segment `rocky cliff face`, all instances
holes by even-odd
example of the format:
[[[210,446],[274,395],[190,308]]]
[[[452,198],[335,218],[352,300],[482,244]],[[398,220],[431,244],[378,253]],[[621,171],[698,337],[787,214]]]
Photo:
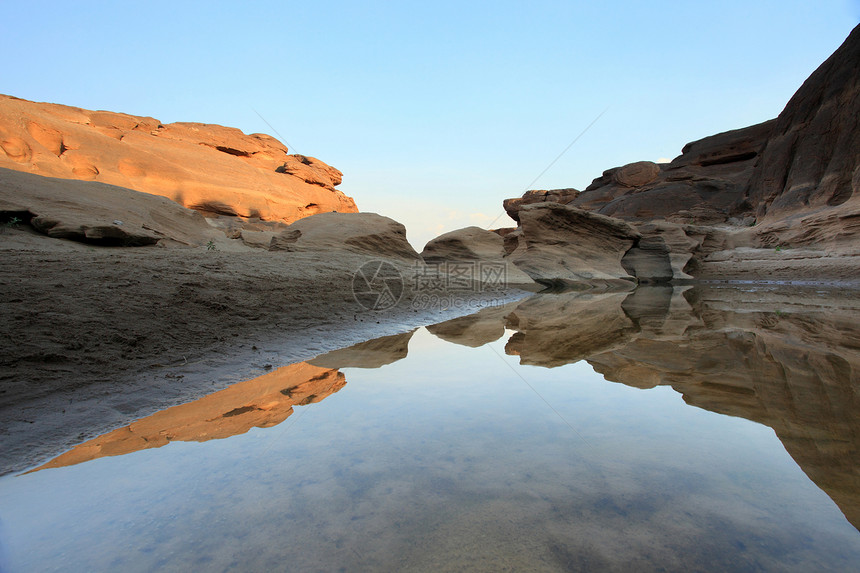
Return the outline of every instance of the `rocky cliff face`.
[[[667,165],[643,161],[608,170],[571,202],[575,206],[631,221],[660,219],[682,223],[714,224],[723,223],[734,217],[742,217],[752,214],[749,206],[743,200],[749,181],[774,122],[769,122],[712,136],[687,144],[680,155]]]
[[[860,230],[860,64],[860,26],[857,26],[838,50],[813,73],[791,99],[777,119],[749,185],[748,200],[756,208],[760,225],[756,237],[765,245],[793,245],[827,249],[832,252],[857,252],[857,237]]]
[[[660,219],[684,223],[717,224],[736,218],[755,216],[762,222],[773,222],[798,213],[809,214],[848,203],[854,197],[860,176],[860,68],[860,25],[849,36],[839,49],[815,71],[799,89],[776,119],[752,126],[715,135],[687,144],[671,163],[658,165],[650,162],[639,162],[606,171],[581,193],[568,201],[571,205],[627,220]]]
[[[247,135],[235,128],[196,123],[163,124],[156,119],[102,111],[94,111],[54,104],[32,102],[0,94],[0,167],[51,177],[95,181],[165,197],[210,216],[223,215],[289,223],[306,216],[328,211],[357,212],[354,201],[335,188],[341,181],[342,173],[315,158],[289,154],[287,147],[272,137],[262,134]]]
[[[576,262],[581,279],[612,261],[580,256],[594,251],[622,220],[632,225],[638,237],[620,253],[624,272],[615,272],[616,278],[635,278],[641,282],[691,278],[860,279],[860,193],[860,27],[856,27],[841,47],[811,75],[775,120],[715,135],[687,144],[678,157],[666,165],[642,161],[607,170],[581,193],[573,189],[527,192],[523,197],[504,201],[505,210],[521,226],[505,235],[508,245],[542,241],[523,226],[523,213],[534,203],[553,204],[607,216],[613,223],[568,234],[568,248],[547,265],[541,258],[544,247],[517,251],[516,264],[530,265],[529,273],[534,279],[552,280],[570,275],[562,270],[565,261]],[[552,240],[554,247],[566,241]]]
[[[804,83],[787,104],[776,120],[750,184],[748,198],[757,208],[758,215],[766,220],[778,219],[797,212],[840,206],[852,199],[857,200],[860,162],[860,26],[857,26],[834,54],[823,63]]]

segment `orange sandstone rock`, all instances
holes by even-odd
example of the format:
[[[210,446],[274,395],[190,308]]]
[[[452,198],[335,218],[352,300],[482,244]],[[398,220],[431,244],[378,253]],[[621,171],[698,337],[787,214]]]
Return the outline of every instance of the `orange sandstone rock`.
[[[199,123],[162,124],[157,119],[103,111],[93,111],[55,104],[32,102],[0,94],[0,167],[52,177],[96,181],[165,197],[206,214],[233,215],[289,223],[305,216],[323,212],[358,212],[354,200],[336,189],[342,178],[340,171],[314,158],[289,154],[287,147],[271,136],[260,134],[247,135],[235,128]]]

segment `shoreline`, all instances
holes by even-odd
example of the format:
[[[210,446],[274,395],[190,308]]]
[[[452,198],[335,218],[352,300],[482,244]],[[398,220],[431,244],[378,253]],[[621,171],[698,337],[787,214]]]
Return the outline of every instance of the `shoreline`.
[[[277,368],[364,341],[469,314],[488,304],[508,302],[530,294],[514,287],[478,293],[462,293],[463,308],[411,308],[416,293],[407,284],[397,306],[384,311],[364,311],[351,292],[354,271],[369,260],[386,260],[406,272],[414,262],[362,255],[344,251],[313,253],[231,253],[189,249],[140,248],[136,249],[98,248],[45,238],[30,245],[2,249],[5,264],[0,269],[0,286],[5,294],[0,305],[6,328],[0,339],[0,443],[0,475],[24,470],[81,442],[168,407],[184,403]]]
[[[410,280],[418,269],[431,269],[418,259],[387,257],[335,248],[304,252],[210,251],[203,249],[97,247],[39,236],[26,230],[7,231],[0,246],[5,263],[0,270],[0,286],[5,294],[0,305],[6,328],[0,339],[0,475],[27,470],[78,444],[166,408],[185,403],[279,368],[362,342],[473,314],[483,308],[522,299],[532,293],[517,286],[493,289],[437,291],[433,297]],[[393,264],[404,281],[401,301],[383,312],[363,309],[353,291],[355,271],[372,260]],[[806,287],[858,291],[860,281],[843,279],[744,278],[744,272],[731,277],[703,277],[642,286],[746,285],[768,287]],[[610,284],[594,284],[582,294],[614,291]],[[622,291],[636,289],[636,284],[624,282]]]
[[[92,393],[76,396],[80,417],[67,410],[58,416],[57,407],[63,395],[49,395],[38,405],[41,418],[37,433],[26,427],[16,434],[3,433],[13,448],[29,440],[29,451],[16,450],[20,458],[3,469],[3,474],[19,475],[54,466],[56,460],[76,459],[74,452],[83,447],[83,459],[95,439],[112,435],[124,442],[153,424],[147,422],[170,411],[194,411],[192,404],[219,403],[216,397],[227,392],[235,398],[215,413],[246,410],[263,412],[284,410],[271,405],[290,402],[279,395],[261,402],[254,385],[269,379],[283,388],[281,369],[314,367],[334,369],[333,374],[358,360],[362,368],[374,368],[407,355],[408,341],[415,329],[423,326],[439,338],[457,344],[479,346],[487,341],[492,322],[502,324],[524,312],[525,322],[514,318],[518,334],[509,339],[515,354],[536,359],[535,365],[555,366],[542,363],[540,357],[554,344],[525,343],[523,337],[541,336],[571,327],[541,309],[558,297],[561,305],[574,303],[579,310],[568,318],[571,325],[581,319],[588,321],[593,307],[614,299],[639,335],[656,327],[654,308],[670,313],[679,310],[666,297],[686,299],[690,312],[701,305],[742,315],[762,313],[771,308],[778,319],[796,312],[827,312],[835,300],[843,301],[840,307],[856,313],[859,285],[787,284],[783,281],[689,281],[685,284],[642,285],[632,291],[575,291],[530,293],[524,290],[488,300],[484,307],[408,314],[402,309],[391,313],[388,320],[341,324],[319,329],[315,334],[292,332],[280,338],[273,338],[254,351],[204,358],[139,376],[118,389],[114,401]],[[136,398],[147,403],[110,424],[105,420],[91,421],[116,406],[116,399],[131,403]],[[176,440],[187,441],[167,429],[142,441],[135,449],[155,447]],[[72,440],[49,432],[53,425],[70,421],[82,424],[84,431]],[[186,392],[172,403],[160,405],[152,396],[153,390],[178,389],[181,385]],[[222,429],[218,418],[205,417],[205,423]],[[307,390],[305,399],[321,398],[317,390]],[[287,394],[295,404],[304,405],[301,395]],[[116,455],[119,450],[107,446],[107,453],[95,457]],[[387,358],[378,364],[380,349],[385,349]],[[269,424],[265,415],[253,425]],[[594,341],[584,339],[579,342],[588,346]],[[242,398],[243,388],[253,390]],[[601,340],[600,331],[594,331],[597,340]],[[172,379],[172,384],[164,384],[164,378]],[[272,361],[260,366],[262,358]],[[320,354],[318,343],[327,350]],[[728,298],[715,293],[729,292]],[[124,433],[134,427],[131,436]],[[321,375],[308,380],[314,383]],[[564,342],[563,336],[554,343]]]

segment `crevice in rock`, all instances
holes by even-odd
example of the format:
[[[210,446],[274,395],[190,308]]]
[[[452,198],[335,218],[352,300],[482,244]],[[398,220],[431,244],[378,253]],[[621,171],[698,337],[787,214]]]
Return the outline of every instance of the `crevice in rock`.
[[[240,157],[250,157],[251,154],[245,151],[240,150],[233,148],[225,146],[215,146],[215,150],[216,149],[221,152]]]
[[[215,145],[208,143],[204,142],[200,142],[199,145],[203,146],[231,155],[239,157],[251,157],[251,153],[246,151],[241,150],[227,146]]]
[[[841,185],[831,197],[827,200],[826,204],[829,206],[837,206],[842,204],[849,200],[852,197],[853,193],[851,182],[850,180]]]
[[[32,220],[36,215],[27,210],[0,210],[0,225],[11,225],[15,224],[30,225]]]
[[[204,216],[209,216],[213,215],[216,216],[220,215],[236,217],[238,214],[232,206],[216,201],[207,201],[187,206],[190,208],[204,214]]]
[[[702,160],[699,164],[704,167],[725,164],[744,161],[755,158],[759,153],[752,151],[741,153],[732,155],[728,155],[708,160]]]

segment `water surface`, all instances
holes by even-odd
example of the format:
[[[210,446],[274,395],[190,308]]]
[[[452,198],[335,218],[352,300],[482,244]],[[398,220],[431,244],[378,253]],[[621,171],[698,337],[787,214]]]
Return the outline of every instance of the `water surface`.
[[[542,295],[410,333],[374,341],[279,370],[193,402],[166,410],[83,444],[32,473],[0,478],[2,565],[13,571],[286,570],[307,571],[706,570],[855,571],[860,565],[858,450],[857,394],[860,332],[856,302],[837,292],[734,289],[649,289],[632,293]]]

